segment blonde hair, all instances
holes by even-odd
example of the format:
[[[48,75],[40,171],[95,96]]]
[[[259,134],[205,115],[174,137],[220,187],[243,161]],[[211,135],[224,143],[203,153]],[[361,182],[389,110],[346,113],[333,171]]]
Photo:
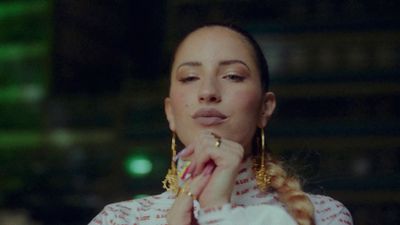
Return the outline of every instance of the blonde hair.
[[[295,220],[299,225],[314,225],[314,207],[310,200],[307,196],[305,192],[303,192],[298,178],[294,176],[289,176],[287,172],[283,168],[282,163],[277,161],[272,160],[267,163],[268,172],[271,177],[270,184],[272,189],[278,193],[279,200],[284,204],[290,214]]]

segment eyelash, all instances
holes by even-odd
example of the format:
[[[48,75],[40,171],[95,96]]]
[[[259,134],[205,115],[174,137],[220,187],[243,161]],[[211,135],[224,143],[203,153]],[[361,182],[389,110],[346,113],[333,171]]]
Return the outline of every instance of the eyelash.
[[[196,80],[199,78],[196,76],[186,76],[188,77],[184,77],[178,80],[182,83],[188,83]]]
[[[235,74],[228,74],[221,77],[224,79],[230,80],[234,82],[241,82],[245,80],[245,77],[241,75]],[[187,83],[192,82],[199,79],[197,76],[188,76],[180,79],[178,80],[182,83]]]
[[[228,74],[226,75],[222,78],[231,80],[233,81],[236,82],[242,82],[245,78],[244,76],[236,74]]]

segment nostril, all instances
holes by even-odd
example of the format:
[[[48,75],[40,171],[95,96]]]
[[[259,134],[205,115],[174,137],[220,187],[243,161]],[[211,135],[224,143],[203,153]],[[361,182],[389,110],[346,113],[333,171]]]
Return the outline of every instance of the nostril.
[[[209,101],[212,102],[218,101],[216,100],[218,99],[214,96],[210,97]]]
[[[211,102],[218,102],[219,100],[220,99],[215,96],[209,96],[207,97],[200,97],[199,99],[200,101]]]

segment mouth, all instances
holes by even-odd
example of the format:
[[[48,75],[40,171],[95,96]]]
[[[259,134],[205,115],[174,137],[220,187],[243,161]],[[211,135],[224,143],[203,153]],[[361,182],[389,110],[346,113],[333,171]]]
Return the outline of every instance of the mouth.
[[[200,109],[193,114],[192,117],[196,122],[197,123],[203,126],[211,126],[220,124],[224,122],[228,117],[224,114],[215,109]]]

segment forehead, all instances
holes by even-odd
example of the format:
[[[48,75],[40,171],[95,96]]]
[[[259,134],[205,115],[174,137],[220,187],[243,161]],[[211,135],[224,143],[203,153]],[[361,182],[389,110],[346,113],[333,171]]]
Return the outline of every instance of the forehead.
[[[217,26],[213,26],[211,27],[205,27],[197,30],[188,35],[180,45],[175,55],[175,62],[189,60],[204,60],[227,59],[242,59],[247,61],[251,64],[254,60],[253,48],[243,35],[228,28]]]

